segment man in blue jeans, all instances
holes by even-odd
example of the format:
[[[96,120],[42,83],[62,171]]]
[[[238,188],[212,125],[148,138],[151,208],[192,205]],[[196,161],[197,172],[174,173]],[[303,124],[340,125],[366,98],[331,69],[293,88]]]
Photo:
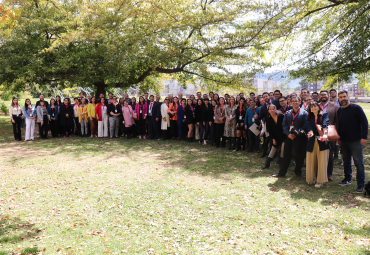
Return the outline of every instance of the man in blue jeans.
[[[342,186],[351,185],[352,172],[351,163],[351,156],[353,157],[357,171],[357,186],[356,193],[363,193],[365,182],[365,172],[362,153],[363,145],[367,142],[368,130],[368,122],[365,114],[362,108],[358,105],[350,103],[348,93],[348,92],[344,90],[338,93],[340,103],[342,107],[338,109],[338,132],[341,142],[341,148],[344,165],[344,170],[345,178],[338,184]]]

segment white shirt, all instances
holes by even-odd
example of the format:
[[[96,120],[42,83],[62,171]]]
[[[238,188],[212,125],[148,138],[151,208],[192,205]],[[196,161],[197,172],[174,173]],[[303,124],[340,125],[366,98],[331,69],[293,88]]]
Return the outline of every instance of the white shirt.
[[[327,112],[327,108],[329,103],[328,101],[325,105],[320,104],[320,108],[323,112]]]
[[[22,114],[22,108],[19,104],[16,106],[12,106],[12,104],[9,108],[9,113],[12,118],[12,114],[13,115],[21,116]]]

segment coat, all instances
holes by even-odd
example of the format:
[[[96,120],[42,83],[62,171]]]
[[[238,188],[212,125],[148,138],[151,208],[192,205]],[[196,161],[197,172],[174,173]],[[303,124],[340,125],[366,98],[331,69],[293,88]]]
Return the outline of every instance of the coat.
[[[282,144],[286,139],[287,136],[284,134],[282,125],[284,117],[284,114],[278,114],[277,124],[274,120],[270,115],[267,119],[266,124],[267,133],[268,132],[271,139],[275,139],[278,145]]]
[[[170,119],[168,113],[168,106],[164,103],[162,103],[161,108],[161,129],[163,130],[167,130],[167,127],[170,127]],[[167,119],[166,120],[165,122],[163,118]]]
[[[177,122],[178,124],[182,124],[184,119],[186,105],[184,108],[181,104],[177,109]]]
[[[144,102],[143,106],[142,107],[141,119],[144,119],[148,113],[148,104]],[[140,111],[140,107],[139,103],[137,104],[136,105],[134,111],[135,115],[136,114],[138,120],[139,118]]]
[[[177,113],[178,105],[174,105],[172,102],[169,107],[168,112],[174,111],[175,115],[170,119],[173,120],[177,121],[178,118]]]
[[[226,137],[236,137],[236,119],[235,111],[237,106],[235,104],[231,109],[230,105],[227,105],[225,111],[225,115],[226,117],[230,117],[231,114],[234,118],[232,119],[229,125],[227,119],[225,120],[224,135]]]
[[[36,111],[37,119],[36,119],[38,123],[41,123],[43,120],[43,111],[41,105],[39,105],[38,107],[37,105]],[[47,114],[48,116],[48,113]]]
[[[221,105],[217,105],[214,112],[215,120],[214,118],[214,123],[218,124],[222,124],[225,123],[225,112],[226,106],[225,104],[221,110]]]
[[[82,105],[83,104],[79,105],[78,109],[78,113],[79,123],[81,123],[82,117],[82,116],[86,117],[84,118],[87,123],[89,119],[88,116],[88,104],[85,104],[83,108],[82,109]]]
[[[54,116],[52,116],[52,112],[51,105],[48,105],[47,109],[48,113],[50,116],[51,117],[56,119],[54,120],[58,120],[59,107],[56,105],[54,105]]]
[[[90,117],[94,118],[95,120],[96,116],[96,104],[90,103],[88,105],[88,116],[90,120]]]
[[[308,139],[307,148],[307,152],[313,152],[316,136],[319,136],[318,130],[317,130],[314,117],[310,117],[312,118],[308,118],[308,127],[309,131],[313,131],[314,135],[314,136]],[[323,113],[323,114],[318,116],[317,123],[318,124],[322,125],[322,128],[327,128],[329,124],[329,114],[327,113]],[[320,151],[324,151],[325,150],[330,149],[329,144],[328,142],[324,142],[318,141],[319,145]],[[322,122],[321,120],[322,118]]]
[[[96,111],[95,112],[97,116],[97,121],[102,121],[102,113],[101,109],[102,105],[101,103],[98,103],[96,107]],[[106,113],[108,116],[108,106],[106,105],[105,104],[106,108]]]
[[[36,107],[33,105],[31,105],[31,110],[27,108],[26,110],[25,107],[22,108],[24,116],[27,118],[30,118],[30,114],[32,113],[33,117],[36,117],[37,113],[36,112]]]
[[[73,114],[73,109],[72,105],[68,104],[68,106],[67,106],[64,104],[63,103],[60,107],[59,112],[60,124],[63,126],[70,126],[74,124],[73,119],[74,121]],[[68,113],[68,117],[66,116]]]
[[[186,105],[185,109],[186,123],[187,125],[192,124],[196,123],[195,122],[194,111],[195,111],[194,107],[192,108],[188,105]]]

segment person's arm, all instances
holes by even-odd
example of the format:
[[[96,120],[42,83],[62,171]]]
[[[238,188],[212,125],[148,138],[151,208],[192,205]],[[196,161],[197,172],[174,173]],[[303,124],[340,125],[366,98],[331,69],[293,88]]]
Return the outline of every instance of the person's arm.
[[[362,131],[361,134],[361,143],[363,146],[366,142],[368,135],[368,121],[366,116],[362,108],[360,107],[356,107],[360,109],[357,110],[356,108],[356,112],[361,124]]]
[[[323,129],[327,129],[329,125],[329,114],[327,113],[323,113],[322,118],[322,127]]]
[[[22,109],[23,114],[26,118],[30,118],[30,116],[24,106]],[[31,110],[32,112],[32,107]],[[49,112],[49,109],[48,110]]]
[[[303,116],[303,129],[306,133],[307,134],[309,130],[308,117],[307,119],[308,115],[308,114],[305,110],[302,116]]]
[[[290,126],[288,122],[288,114],[285,114],[284,116],[282,126],[283,124],[283,130],[284,134],[288,136],[290,134],[289,131]]]
[[[245,114],[244,121],[244,126],[247,127],[248,125],[247,126],[248,122],[247,123],[248,119],[248,109],[247,109]]]

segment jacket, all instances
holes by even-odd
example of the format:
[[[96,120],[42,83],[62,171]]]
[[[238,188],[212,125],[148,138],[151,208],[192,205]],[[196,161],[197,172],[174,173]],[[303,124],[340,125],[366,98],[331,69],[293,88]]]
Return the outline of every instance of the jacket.
[[[90,117],[94,118],[95,120],[96,116],[96,104],[90,103],[89,102],[87,110],[88,114],[88,118],[90,119]]]
[[[206,105],[208,106],[204,105],[202,106],[201,111],[202,117],[202,121],[206,123],[211,121],[210,117],[209,114],[210,116],[210,111],[211,109],[213,113],[212,105],[210,104]],[[213,116],[212,119],[213,121]]]
[[[59,109],[59,120],[62,126],[66,126],[66,125],[70,126],[74,124],[73,119],[74,121],[73,114],[73,109],[72,105],[68,104],[67,106],[64,104],[62,104]],[[68,113],[68,118],[67,118],[66,114],[67,115]]]
[[[102,110],[101,112],[102,104],[100,103],[98,103],[96,107],[96,111],[95,112],[97,116],[97,121],[102,121]],[[108,108],[105,104],[106,108],[106,112],[105,112],[108,116]]]
[[[214,112],[215,120],[214,118],[214,123],[219,124],[224,124],[225,122],[225,114],[226,106],[225,104],[221,110],[221,105],[217,105]]]
[[[271,139],[275,139],[278,145],[283,143],[286,139],[286,134],[284,134],[282,125],[284,118],[284,114],[278,114],[277,124],[271,116],[269,116],[266,121],[266,126],[267,132],[268,132]]]
[[[143,106],[142,107],[141,119],[144,119],[148,113],[148,107],[147,103],[144,102]],[[140,107],[139,103],[137,104],[136,105],[134,111],[135,115],[136,114],[138,120],[139,118],[140,111]]]
[[[37,120],[37,121],[39,124],[42,120],[43,122],[43,108],[39,105],[36,110]],[[47,112],[47,109],[46,110]],[[48,113],[47,114],[48,116]]]
[[[88,104],[85,104],[83,108],[82,105],[83,104],[79,105],[78,109],[78,113],[79,123],[81,123],[82,118],[82,114],[84,117],[86,118],[84,118],[87,123],[89,119],[88,116]]]
[[[194,112],[195,116],[195,123],[197,123],[201,124],[203,121],[202,110],[202,106],[196,105]]]
[[[34,105],[31,105],[31,110],[27,109],[27,111],[24,106],[23,109],[23,113],[26,118],[30,118],[30,113],[32,113],[33,117],[36,117],[37,116],[36,109]]]
[[[117,117],[120,117],[122,115],[122,111],[121,106],[118,102],[116,106],[112,103],[107,106],[108,116],[112,116],[113,117],[111,114],[111,112],[115,114],[121,114]]]
[[[307,148],[307,152],[313,152],[316,136],[319,136],[318,130],[317,130],[314,117],[312,117],[308,119],[308,131],[313,131],[314,135],[314,136],[308,139]],[[322,128],[327,128],[329,124],[329,114],[327,113],[323,113],[323,114],[318,116],[317,123],[318,124],[322,125]],[[324,151],[325,150],[330,149],[329,144],[330,143],[318,141],[319,145],[320,151]],[[321,120],[322,118],[322,122]]]
[[[238,105],[236,110],[235,111],[237,125],[238,123],[240,127],[242,123],[244,126],[245,120],[246,110],[243,109],[243,106],[240,112],[240,108]]]
[[[184,117],[185,113],[185,111],[186,105],[184,108],[181,104],[177,109],[177,122],[178,124],[182,124],[183,122]]]
[[[177,110],[179,106],[177,105],[173,105],[175,104],[171,103],[168,110],[169,114],[171,111],[174,111],[175,114],[174,115],[171,119],[172,120],[176,120],[176,122],[178,118],[177,114]]]
[[[248,127],[252,126],[254,122],[258,127],[260,123],[260,118],[254,119],[254,121],[253,123],[254,114],[260,115],[260,107],[256,107],[256,108],[252,110],[251,107],[246,110],[246,112],[244,121],[244,125]]]
[[[152,116],[150,120],[151,121],[156,122],[156,118],[161,119],[161,103],[155,101],[153,104],[152,109]],[[149,112],[149,107],[148,110]]]
[[[308,114],[307,111],[301,109],[300,108],[299,113],[293,122],[293,118],[292,113],[293,115],[293,109],[286,112],[286,114],[284,116],[283,125],[283,129],[284,133],[288,136],[290,133],[290,127],[293,126],[297,129],[299,129],[304,130],[307,134],[308,130],[308,123],[307,118]]]
[[[170,119],[168,113],[168,107],[164,102],[161,106],[161,129],[163,130],[167,130],[167,127],[170,127]],[[166,121],[163,120],[163,118],[166,118]]]
[[[48,105],[47,109],[48,115],[51,115],[49,116],[56,119],[54,120],[58,120],[59,107],[56,105],[54,105],[54,117],[53,115],[51,105]]]
[[[194,124],[195,120],[194,111],[195,111],[194,107],[192,108],[191,106],[187,105],[186,104],[185,110],[186,122],[189,126],[189,124]]]

